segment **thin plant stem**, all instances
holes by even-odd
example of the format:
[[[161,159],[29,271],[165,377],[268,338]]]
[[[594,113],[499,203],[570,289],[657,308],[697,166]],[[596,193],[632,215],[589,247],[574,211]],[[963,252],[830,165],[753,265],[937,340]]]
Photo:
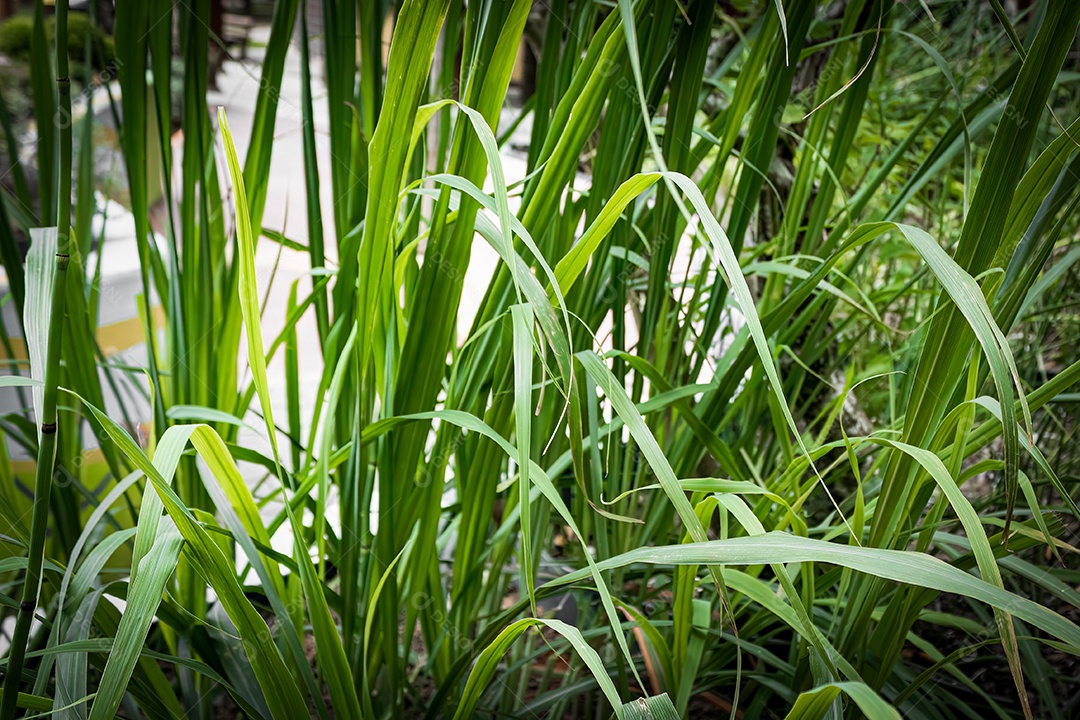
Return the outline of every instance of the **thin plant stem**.
[[[0,713],[0,719],[9,720],[15,717],[18,692],[32,623],[39,599],[57,442],[57,400],[70,235],[72,140],[70,81],[68,76],[67,39],[68,0],[58,0],[56,10],[56,77],[58,101],[56,120],[59,130],[59,168],[57,183],[58,248],[55,257],[56,271],[52,296],[44,386],[44,399],[36,468],[30,539],[26,573],[9,658]]]

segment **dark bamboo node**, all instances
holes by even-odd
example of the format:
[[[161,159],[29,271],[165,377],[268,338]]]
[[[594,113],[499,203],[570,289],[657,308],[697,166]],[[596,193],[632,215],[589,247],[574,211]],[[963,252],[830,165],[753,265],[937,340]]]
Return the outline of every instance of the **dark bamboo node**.
[[[29,613],[34,611],[37,605],[36,600],[25,600],[20,603],[20,611]]]
[[[41,427],[41,432],[44,434],[55,434],[57,429],[57,425],[54,421],[53,423],[43,423]]]

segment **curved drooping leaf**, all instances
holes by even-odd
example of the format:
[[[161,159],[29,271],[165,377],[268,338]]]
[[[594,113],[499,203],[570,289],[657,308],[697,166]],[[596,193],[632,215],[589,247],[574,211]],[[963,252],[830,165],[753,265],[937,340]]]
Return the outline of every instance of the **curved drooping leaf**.
[[[800,694],[794,706],[787,716],[787,720],[817,720],[826,716],[837,696],[842,693],[851,698],[866,717],[884,720],[889,719],[900,720],[901,715],[879,695],[866,685],[861,683],[843,682],[821,686]]]
[[[558,633],[567,640],[583,660],[620,719],[624,718],[623,704],[602,660],[596,652],[585,640],[577,628],[555,619],[527,618],[513,623],[504,629],[494,641],[481,652],[471,673],[454,716],[454,720],[473,717],[476,706],[505,654],[521,634],[531,627],[546,627]]]
[[[957,594],[982,602],[1019,618],[1080,649],[1080,627],[1057,613],[1033,601],[1002,589],[924,553],[844,545],[778,532],[770,532],[759,536],[636,549],[615,557],[597,561],[596,566],[600,571],[640,563],[667,565],[695,564],[736,565],[806,562],[819,562],[839,565],[879,578]],[[561,586],[581,581],[589,577],[589,572],[580,570],[549,582],[549,586]]]
[[[156,492],[144,495],[157,495],[163,507],[201,566],[223,607],[236,626],[244,643],[245,651],[274,716],[282,719],[306,716],[307,707],[293,678],[279,655],[266,624],[244,594],[231,563],[214,540],[209,536],[142,451],[125,431],[101,411],[75,395],[78,400],[99,420],[109,437],[132,463],[147,476]],[[112,717],[116,710],[101,704],[101,717]]]

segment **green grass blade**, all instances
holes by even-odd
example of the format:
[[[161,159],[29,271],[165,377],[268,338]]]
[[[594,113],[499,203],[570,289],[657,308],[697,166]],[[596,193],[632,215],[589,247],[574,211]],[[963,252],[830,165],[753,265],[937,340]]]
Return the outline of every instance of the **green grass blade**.
[[[114,717],[117,711],[162,596],[165,584],[176,569],[183,540],[174,523],[167,519],[157,527],[153,546],[140,562],[138,579],[132,581],[127,604],[113,648],[91,707],[90,720]]]
[[[900,720],[901,714],[869,687],[860,683],[844,682],[821,686],[800,694],[793,708],[786,716],[788,720],[816,720],[826,717],[836,699],[841,693],[846,694],[866,717]]]
[[[266,624],[245,596],[237,580],[231,563],[220,548],[195,519],[142,451],[123,430],[99,410],[75,396],[101,423],[109,437],[136,467],[146,474],[169,516],[195,556],[224,609],[239,631],[248,658],[275,718],[305,717],[308,709],[296,685],[281,659]]]
[[[815,562],[836,564],[879,578],[962,595],[987,604],[1021,619],[1070,644],[1080,643],[1080,626],[1038,603],[1001,589],[929,555],[910,551],[890,550],[843,545],[776,532],[769,532],[764,535],[632,550],[619,556],[597,562],[597,567],[603,570],[639,563],[666,565],[684,564],[752,565],[778,563]],[[563,586],[588,578],[588,571],[580,570],[548,583],[549,586]]]
[[[535,618],[527,618],[509,625],[480,655],[470,675],[460,702],[454,715],[455,720],[472,717],[477,704],[498,667],[499,662],[519,636],[531,627],[545,627],[557,633],[567,640],[584,661],[620,720],[624,717],[623,706],[616,689],[608,676],[604,663],[596,652],[585,640],[578,629],[560,621]]]

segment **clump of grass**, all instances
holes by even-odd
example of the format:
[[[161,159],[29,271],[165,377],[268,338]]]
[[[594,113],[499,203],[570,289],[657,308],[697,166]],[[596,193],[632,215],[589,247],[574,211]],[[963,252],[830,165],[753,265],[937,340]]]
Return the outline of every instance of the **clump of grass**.
[[[43,386],[42,420],[58,430],[38,436],[19,412],[0,418],[3,434],[38,457],[31,522],[0,506],[10,547],[4,597],[23,599],[8,657],[0,720],[27,710],[69,717],[210,715],[223,705],[242,717],[694,717],[721,712],[743,717],[1067,717],[1075,710],[1064,653],[1080,652],[1076,586],[1075,391],[1080,372],[1067,300],[1074,295],[1078,156],[1072,61],[1080,4],[1048,2],[1013,18],[998,3],[788,2],[726,8],[713,3],[409,0],[393,5],[393,38],[385,59],[380,45],[390,4],[323,0],[326,97],[311,74],[307,2],[275,2],[246,158],[239,158],[225,110],[206,106],[209,4],[119,1],[116,15],[118,117],[140,261],[144,321],[161,305],[163,333],[144,322],[147,367],[119,368],[94,341],[103,265],[88,269],[96,178],[84,163],[72,177],[72,124],[42,125],[52,107],[71,117],[70,98],[34,84],[43,187],[0,189],[0,251],[18,307],[29,339],[35,318],[52,314],[47,351],[30,342],[31,370],[3,384]],[[306,242],[263,224],[287,53],[300,56]],[[291,285],[280,334],[263,337],[268,280],[255,270],[258,242],[309,256],[312,276]],[[507,92],[524,42],[536,60],[523,181],[505,175]],[[12,229],[56,225],[72,266],[53,281],[19,256]],[[138,443],[128,421],[103,410],[118,391],[99,368],[131,374],[151,411]],[[267,365],[284,355],[285,424],[276,423]],[[85,427],[99,439],[106,481],[91,484],[81,439]],[[470,280],[478,242],[494,249],[499,263],[485,288]],[[318,156],[318,102],[328,104],[329,159]],[[296,325],[312,318],[319,352],[303,352]],[[89,158],[94,115],[86,114],[78,153]],[[466,292],[481,298],[470,326],[462,333]],[[172,157],[172,117],[181,117],[182,158]],[[152,187],[169,199],[151,229]],[[69,481],[52,488],[53,456]],[[67,53],[57,45],[57,77],[65,77]]]

